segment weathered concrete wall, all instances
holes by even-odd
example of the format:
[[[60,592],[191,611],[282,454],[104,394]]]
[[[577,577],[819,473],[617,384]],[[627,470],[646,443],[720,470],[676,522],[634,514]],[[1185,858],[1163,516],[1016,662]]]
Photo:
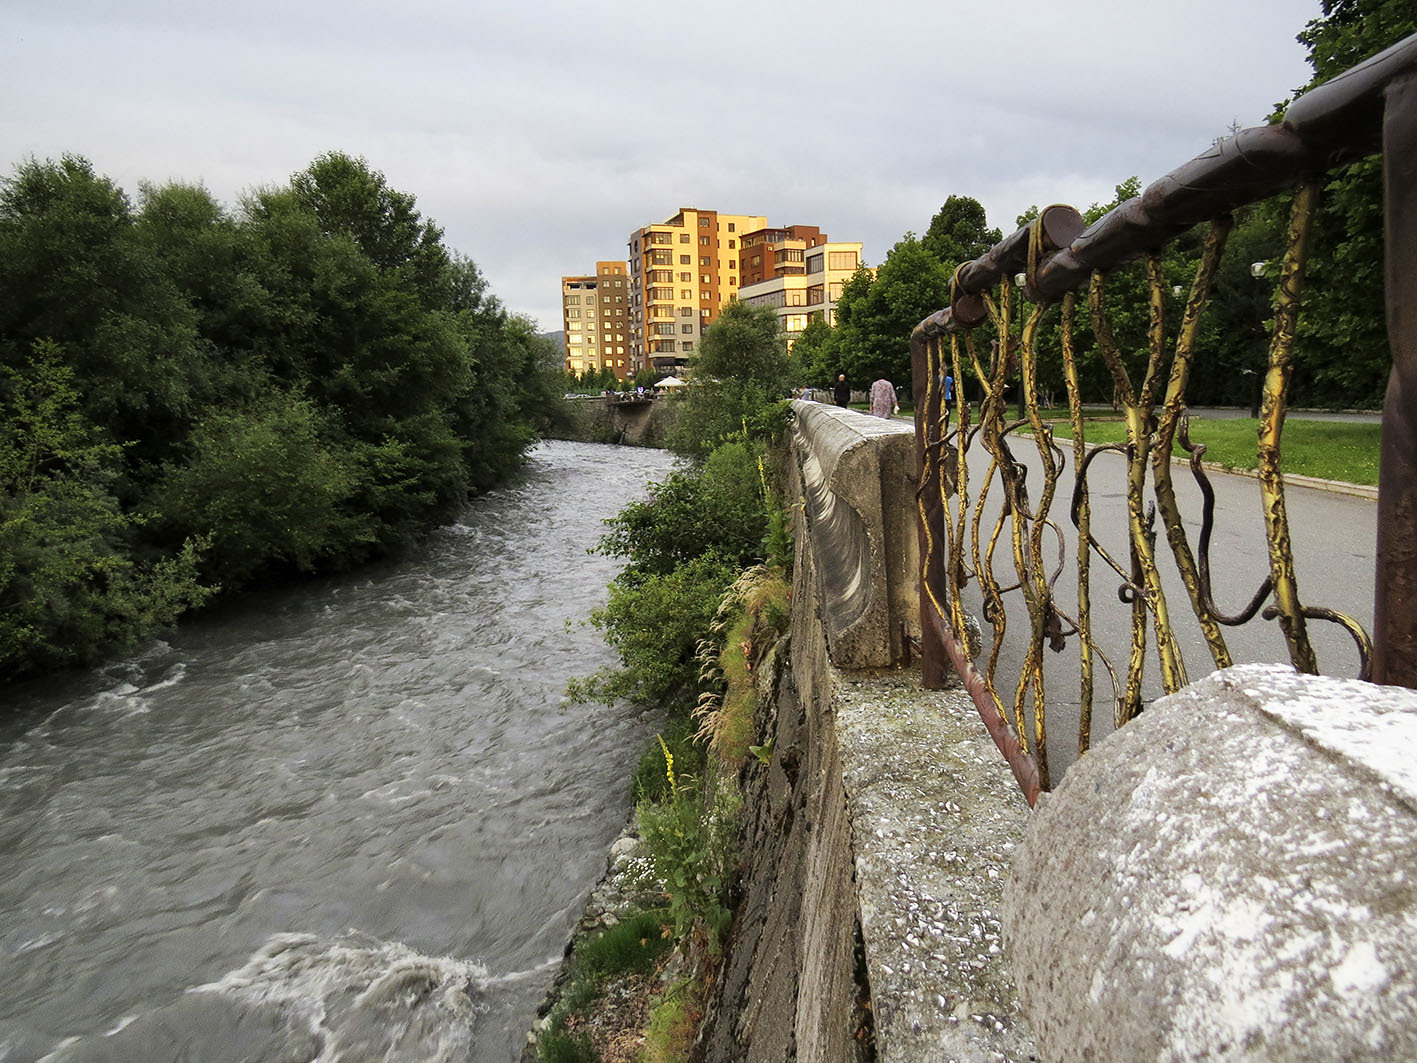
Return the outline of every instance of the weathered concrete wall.
[[[821,561],[818,578],[826,638],[833,663],[840,668],[886,667],[902,659],[906,630],[918,627],[918,546],[916,533],[914,429],[906,422],[877,418],[819,403],[794,401],[793,449],[810,540]]]
[[[586,442],[609,443],[650,446],[661,446],[675,415],[677,399],[664,395],[649,403],[613,402],[602,395],[570,398],[565,401],[570,423],[553,426],[547,433],[549,438]]]
[[[914,595],[913,446],[909,426],[810,403],[798,403],[789,496],[805,498],[804,520],[797,522],[790,653],[778,659],[774,699],[759,713],[758,741],[773,740],[769,764],[752,761],[743,774],[747,815],[745,892],[736,917],[714,1003],[700,1036],[695,1058],[711,1061],[851,1061],[877,1059],[900,1063],[941,1063],[1032,1059],[1031,1035],[1019,1012],[1000,941],[999,915],[1005,864],[1027,818],[1026,806],[962,690],[923,692],[913,670],[862,670],[862,664],[889,664],[899,651],[901,623],[919,617]]]
[[[1008,892],[1005,927],[1028,1011],[1048,1061],[1136,1062],[1197,1060],[1373,1061],[1417,1058],[1417,692],[1295,673],[1287,667],[1251,665],[1216,673],[1155,704],[1084,757],[1035,813]]]

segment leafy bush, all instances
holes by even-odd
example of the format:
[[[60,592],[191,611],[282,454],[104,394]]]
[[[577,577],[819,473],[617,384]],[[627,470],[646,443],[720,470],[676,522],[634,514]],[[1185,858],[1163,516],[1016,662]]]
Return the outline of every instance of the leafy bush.
[[[684,563],[712,551],[742,568],[761,556],[761,543],[768,527],[760,495],[759,448],[738,441],[718,448],[698,469],[673,472],[665,481],[651,485],[647,500],[628,504],[617,516],[605,522],[609,529],[595,549],[600,553],[625,558],[628,562],[618,581],[631,584],[651,575],[665,575]]]
[[[617,668],[603,668],[590,678],[569,683],[568,694],[573,699],[594,698],[608,703],[623,698],[648,706],[664,706],[693,690],[698,669],[695,657],[697,643],[712,620],[722,594],[736,576],[736,564],[714,551],[684,563],[667,574],[649,576],[639,583],[611,582],[608,605],[593,612],[591,622],[605,632],[606,641],[619,652],[622,664]]]

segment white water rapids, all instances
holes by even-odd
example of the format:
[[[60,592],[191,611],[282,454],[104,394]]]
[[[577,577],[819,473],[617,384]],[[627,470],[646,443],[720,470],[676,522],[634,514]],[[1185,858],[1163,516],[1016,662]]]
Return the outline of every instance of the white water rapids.
[[[631,761],[654,724],[624,707],[561,704],[565,682],[612,659],[596,631],[579,623],[602,598],[616,561],[587,553],[610,516],[671,468],[664,451],[549,442],[535,450],[522,480],[477,500],[460,520],[405,557],[350,576],[246,597],[115,666],[11,690],[0,718],[0,1061],[317,1061],[512,1060],[629,804]]]

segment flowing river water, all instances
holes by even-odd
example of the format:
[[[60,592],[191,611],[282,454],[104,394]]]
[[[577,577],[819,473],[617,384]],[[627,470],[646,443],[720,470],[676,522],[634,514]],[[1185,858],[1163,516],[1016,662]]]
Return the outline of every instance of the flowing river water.
[[[111,667],[11,691],[0,721],[0,1061],[85,1062],[514,1060],[583,902],[628,811],[630,762],[654,723],[623,707],[561,704],[566,681],[612,659],[595,630],[579,623],[602,598],[617,562],[587,553],[607,518],[671,468],[666,452],[553,442],[536,448],[520,481],[481,498],[413,555],[349,576],[252,596]]]

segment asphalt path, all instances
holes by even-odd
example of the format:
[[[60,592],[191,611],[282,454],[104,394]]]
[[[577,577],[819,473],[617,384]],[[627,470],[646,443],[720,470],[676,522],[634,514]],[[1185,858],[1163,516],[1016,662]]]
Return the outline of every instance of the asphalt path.
[[[1372,631],[1377,504],[1369,499],[1293,484],[1285,489],[1300,600],[1306,605],[1327,607],[1348,614]],[[1210,554],[1214,598],[1219,609],[1232,615],[1243,610],[1269,571],[1259,483],[1254,477],[1206,470],[1216,498]],[[1080,680],[1077,636],[1058,654],[1045,649],[1045,689],[1050,767],[1055,785],[1076,755]],[[1128,566],[1125,456],[1112,452],[1097,455],[1088,469],[1093,535],[1120,565]],[[1121,578],[1094,552],[1089,581],[1093,635],[1124,685],[1131,631],[1131,607],[1117,598]],[[1177,570],[1158,514],[1156,548],[1164,591],[1190,680],[1199,679],[1216,668]],[[1076,530],[1069,516],[1074,479],[1070,441],[1064,441],[1066,461],[1049,514],[1062,533],[1063,564],[1054,589],[1060,610],[1077,616]],[[1244,626],[1223,628],[1234,663],[1290,661],[1278,623],[1257,617]],[[1019,591],[1007,595],[1008,627],[1001,642],[997,686],[1005,701],[1011,703],[1025,651],[1030,619]],[[1359,665],[1353,639],[1335,624],[1310,621],[1308,627],[1322,673],[1356,677]],[[1187,466],[1174,465],[1173,478],[1188,540],[1195,552],[1201,527],[1202,495]],[[1114,693],[1106,668],[1094,665],[1093,743],[1112,730]],[[1015,458],[1025,466],[1031,506],[1039,506],[1043,484],[1042,461],[1031,437],[1010,437]],[[1003,586],[1016,581],[1007,520],[993,559],[996,578]],[[972,511],[991,457],[977,444],[970,451],[969,492]],[[1144,701],[1163,695],[1150,621]],[[983,550],[999,514],[1001,493],[996,476],[985,510]],[[1044,560],[1050,571],[1058,564],[1058,537],[1049,531],[1044,538]],[[975,581],[962,594],[967,609],[982,620],[982,601]],[[976,663],[982,668],[991,650],[992,632],[985,623],[983,651]]]

